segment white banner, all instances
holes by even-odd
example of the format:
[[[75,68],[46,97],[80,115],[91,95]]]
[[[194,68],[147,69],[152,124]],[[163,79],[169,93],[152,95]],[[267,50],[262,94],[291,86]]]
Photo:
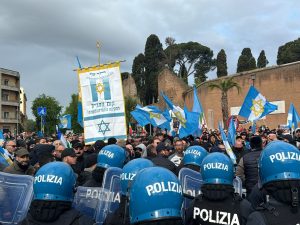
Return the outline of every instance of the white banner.
[[[98,67],[82,69],[78,71],[79,76],[82,100],[85,142],[87,144],[91,144],[98,140],[106,140],[111,137],[114,137],[118,139],[126,139],[126,123],[123,92],[119,63],[114,64]]]

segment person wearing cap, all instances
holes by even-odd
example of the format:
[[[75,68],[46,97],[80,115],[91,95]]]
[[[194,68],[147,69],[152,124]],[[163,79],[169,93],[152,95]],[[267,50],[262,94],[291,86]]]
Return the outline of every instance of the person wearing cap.
[[[15,152],[15,158],[14,163],[4,169],[3,172],[14,174],[25,175],[32,175],[32,177],[35,173],[35,170],[33,166],[30,165],[29,154],[29,153],[26,148],[21,148],[16,151]]]
[[[66,148],[66,149],[62,151],[61,156],[63,162],[66,163],[71,166],[76,164],[77,158],[77,156],[73,148]]]
[[[72,166],[72,167],[75,172],[75,173],[80,174],[84,169],[84,152],[83,145],[78,141],[72,145],[74,150],[77,157],[76,163],[73,165]]]
[[[162,142],[158,144],[156,148],[157,154],[157,156],[151,159],[154,164],[158,166],[163,167],[170,170],[171,171],[175,174],[177,174],[177,168],[175,164],[168,159],[169,152],[168,147],[165,143]]]

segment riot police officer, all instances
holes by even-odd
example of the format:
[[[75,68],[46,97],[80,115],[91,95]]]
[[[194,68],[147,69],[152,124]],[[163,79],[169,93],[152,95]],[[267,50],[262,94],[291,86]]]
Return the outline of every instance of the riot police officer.
[[[125,225],[130,224],[129,218],[128,197],[129,190],[131,186],[131,184],[135,178],[137,173],[144,168],[153,167],[154,165],[150,160],[141,158],[139,158],[128,162],[123,168],[122,173],[120,177],[121,183],[121,200],[119,208],[113,213],[108,215],[105,220],[104,225]]]
[[[126,154],[124,149],[119,146],[115,144],[111,144],[106,146],[102,148],[98,154],[96,167],[93,171],[92,173],[92,177],[83,184],[84,187],[101,187],[104,173],[107,168],[111,167],[115,167],[122,168],[126,159]]]
[[[92,219],[83,215],[78,211],[72,208],[72,203],[74,195],[74,190],[76,181],[76,177],[71,167],[65,163],[61,162],[51,162],[41,167],[35,176],[33,185],[34,193],[33,200],[31,204],[26,218],[19,224],[26,225],[35,225],[42,224],[61,225],[59,224],[72,225],[79,224],[86,225],[95,223]]]
[[[300,167],[300,151],[294,146],[285,142],[279,141],[274,141],[269,143],[262,152],[259,161],[259,171],[260,185],[262,185],[262,189],[267,195],[264,203],[259,206],[256,211],[251,214],[248,218],[247,225],[258,224],[264,225],[273,224],[278,224],[295,225],[300,223]]]
[[[175,225],[182,225],[183,223],[181,216],[181,208],[183,200],[182,192],[182,188],[178,179],[172,172],[167,169],[160,167],[150,167],[142,170],[138,173],[130,188],[130,200],[129,204],[130,222],[132,224],[166,225],[170,224]]]
[[[179,167],[181,168],[184,167],[191,169],[195,171],[200,172],[200,167],[203,160],[208,154],[208,153],[203,147],[194,145],[195,146],[192,146],[188,147],[184,153],[184,156],[182,162]]]
[[[233,183],[234,177],[234,170],[233,163],[227,155],[220,153],[211,153],[203,159],[201,166],[201,173],[203,180],[203,184],[201,187],[202,194],[198,195],[192,202],[186,216],[186,224],[191,225],[223,224],[244,224],[247,212],[243,218],[242,214],[242,208],[246,210],[250,209],[250,203],[246,202],[242,204],[243,201],[239,195],[234,193]]]

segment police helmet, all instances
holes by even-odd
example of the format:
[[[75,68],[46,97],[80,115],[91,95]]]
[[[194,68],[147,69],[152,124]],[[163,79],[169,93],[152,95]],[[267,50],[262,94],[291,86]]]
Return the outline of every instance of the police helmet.
[[[195,165],[200,167],[203,160],[208,154],[208,153],[203,147],[199,146],[191,146],[187,148],[184,154],[183,161],[184,165]]]
[[[263,185],[270,182],[274,181],[285,180],[300,180],[300,153],[298,149],[294,146],[288,143],[281,141],[271,141],[265,148],[262,152],[260,156],[258,167],[259,167],[259,172],[260,184]]]
[[[121,181],[121,190],[123,195],[126,195],[127,191],[128,193],[128,188],[130,188],[131,184],[135,178],[136,174],[141,170],[148,167],[152,167],[155,165],[150,160],[142,158],[138,158],[130,161],[123,167],[121,177],[120,175]]]
[[[183,200],[182,188],[178,179],[172,172],[164,168],[160,167],[150,167],[144,169],[137,173],[135,180],[134,180],[130,190],[130,205],[129,203],[130,220],[131,224],[155,220],[170,219],[181,219],[181,208]]]
[[[75,184],[76,182],[76,177],[74,173],[72,168],[67,164],[63,162],[50,162],[41,167],[36,174],[34,178],[34,182],[33,186],[34,192],[34,200],[39,200],[60,201],[73,201]]]
[[[102,148],[99,153],[97,159],[97,167],[107,168],[111,167],[115,167],[122,168],[124,164],[126,158],[126,154],[124,149],[121,147],[115,144],[110,144],[112,145],[108,145]]]
[[[215,152],[216,153],[211,153],[206,156],[203,160],[201,166],[201,174],[205,185],[206,184],[222,184],[233,185],[234,173],[234,169],[233,164],[229,157],[223,153]]]

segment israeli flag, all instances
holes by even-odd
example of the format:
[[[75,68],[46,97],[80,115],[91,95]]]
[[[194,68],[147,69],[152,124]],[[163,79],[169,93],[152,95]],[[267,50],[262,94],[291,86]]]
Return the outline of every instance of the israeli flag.
[[[220,122],[218,123],[220,124],[218,124],[222,139],[225,146],[226,152],[228,156],[229,156],[233,163],[233,164],[237,164],[236,159],[236,157],[231,148],[227,138],[223,129]]]
[[[299,115],[294,106],[292,102],[290,105],[290,107],[288,113],[287,124],[289,128],[293,130],[297,128],[298,128],[298,123],[300,122],[300,118]]]
[[[59,128],[62,129],[71,129],[71,115],[69,114],[65,115],[60,117],[60,121]]]
[[[272,104],[266,100],[266,98],[262,95],[252,86],[251,86],[240,110],[239,115],[246,118],[248,120],[252,122],[257,120],[278,109],[277,105]]]
[[[175,106],[172,102],[167,96],[162,93],[161,93],[167,105],[172,111],[180,123],[179,133],[179,137],[182,138],[186,136],[194,134],[198,128],[200,114],[195,112],[189,112],[185,106],[184,110],[179,107],[180,106]]]

